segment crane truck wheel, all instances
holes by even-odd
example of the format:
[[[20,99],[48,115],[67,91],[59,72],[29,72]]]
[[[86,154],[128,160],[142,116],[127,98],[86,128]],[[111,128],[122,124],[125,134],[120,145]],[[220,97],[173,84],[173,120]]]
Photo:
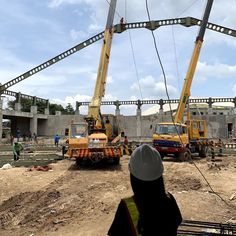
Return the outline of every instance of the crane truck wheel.
[[[202,158],[206,157],[208,147],[206,146],[201,146],[199,150],[199,157],[203,157]]]
[[[187,161],[190,160],[191,156],[191,154],[190,150],[187,150],[181,153],[179,153],[178,158],[181,162]]]
[[[114,158],[114,163],[115,165],[119,165],[120,161],[120,158]]]
[[[82,164],[83,159],[77,158],[76,159],[76,165],[79,166]]]

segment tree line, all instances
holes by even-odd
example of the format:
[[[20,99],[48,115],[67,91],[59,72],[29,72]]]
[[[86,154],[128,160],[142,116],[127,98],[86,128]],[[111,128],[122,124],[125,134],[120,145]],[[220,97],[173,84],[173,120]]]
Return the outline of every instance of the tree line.
[[[64,108],[62,105],[53,103],[49,103],[49,114],[54,115],[55,115],[56,111],[61,111],[62,114],[74,115],[75,113],[75,111],[71,104],[72,103],[68,103],[66,107]],[[21,98],[21,111],[26,112],[30,112],[30,108],[32,105],[32,100],[25,98]],[[38,113],[43,114],[44,114],[46,106],[45,102],[39,101],[36,102]],[[15,109],[15,106],[16,100],[12,100],[14,101],[8,101],[8,108],[13,109]]]

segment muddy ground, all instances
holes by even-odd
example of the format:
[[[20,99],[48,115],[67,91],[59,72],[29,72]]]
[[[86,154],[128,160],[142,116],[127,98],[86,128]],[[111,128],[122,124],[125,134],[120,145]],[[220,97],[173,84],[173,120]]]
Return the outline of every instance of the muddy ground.
[[[0,181],[1,185],[0,198],[0,235],[4,236],[17,235],[35,235],[102,236],[106,235],[114,216],[118,204],[121,198],[129,196],[132,194],[131,188],[129,182],[129,175],[127,165],[130,157],[126,156],[122,158],[120,166],[111,166],[95,168],[77,168],[72,160],[63,160],[55,164],[51,164],[52,171],[31,171],[27,168],[14,168],[6,170],[0,170]],[[226,202],[222,201],[218,196],[214,194],[198,171],[194,164],[188,162],[184,163],[168,160],[164,161],[165,171],[164,177],[167,190],[174,195],[181,210],[184,219],[220,222],[236,222],[236,156],[222,156],[222,162],[217,162],[213,165],[205,159],[199,160],[195,160],[195,164],[203,173],[211,185],[214,191],[218,193]]]

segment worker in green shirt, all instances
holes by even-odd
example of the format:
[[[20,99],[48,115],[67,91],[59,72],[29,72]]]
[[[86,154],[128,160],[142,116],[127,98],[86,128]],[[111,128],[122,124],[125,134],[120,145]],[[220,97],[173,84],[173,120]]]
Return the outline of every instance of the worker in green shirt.
[[[19,160],[20,154],[20,153],[23,149],[23,148],[22,144],[17,141],[17,139],[14,139],[13,146],[14,161],[15,161]]]

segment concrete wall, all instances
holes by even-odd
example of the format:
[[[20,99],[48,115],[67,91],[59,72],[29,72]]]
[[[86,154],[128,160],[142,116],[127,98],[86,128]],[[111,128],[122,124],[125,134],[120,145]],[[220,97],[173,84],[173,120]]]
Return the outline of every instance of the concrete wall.
[[[171,121],[171,117],[168,115],[156,115],[142,116],[139,123],[138,116],[128,116],[118,115],[120,116],[107,115],[112,125],[119,128],[119,132],[124,131],[127,136],[142,136],[151,137],[155,128],[156,124],[163,121]],[[38,135],[52,136],[57,133],[63,136],[65,133],[65,129],[69,127],[72,120],[75,122],[83,122],[85,116],[81,115],[49,115],[47,120],[38,120]],[[207,119],[208,128],[208,134],[209,138],[228,138],[228,123],[233,123],[234,131],[234,135],[236,135],[236,115],[229,116],[225,115],[205,115],[203,116],[193,116],[197,119]]]
[[[11,120],[11,131],[14,136],[16,136],[16,133],[17,127],[20,131],[20,135],[23,136],[23,134],[28,134],[30,130],[30,119],[25,117],[12,117]]]
[[[85,115],[61,115],[60,112],[55,115],[43,115],[35,114],[32,118],[32,114],[25,117],[9,117],[11,120],[13,134],[19,127],[21,134],[30,132],[33,133],[32,126],[33,125],[37,132],[36,133],[40,136],[52,136],[58,134],[64,136],[66,128],[69,128],[71,121],[74,120],[74,122],[83,122]],[[119,133],[123,130],[128,137],[139,136],[151,137],[155,128],[156,124],[163,121],[171,121],[170,115],[156,115],[142,116],[139,112],[138,115],[132,116],[128,116],[120,115],[116,116],[112,115],[107,115],[113,127],[119,127]],[[194,116],[193,118],[207,119],[209,138],[229,138],[228,124],[232,124],[233,129],[232,136],[236,138],[236,115],[212,115]],[[6,115],[5,113],[5,118],[9,118]],[[34,125],[36,120],[36,126]],[[106,114],[104,117],[106,118]]]
[[[63,135],[65,134],[65,129],[68,128],[69,128],[71,121],[74,120],[74,122],[83,122],[84,120],[84,116],[80,115],[49,115],[47,120],[39,122],[38,123],[38,135],[51,136],[56,134]]]

